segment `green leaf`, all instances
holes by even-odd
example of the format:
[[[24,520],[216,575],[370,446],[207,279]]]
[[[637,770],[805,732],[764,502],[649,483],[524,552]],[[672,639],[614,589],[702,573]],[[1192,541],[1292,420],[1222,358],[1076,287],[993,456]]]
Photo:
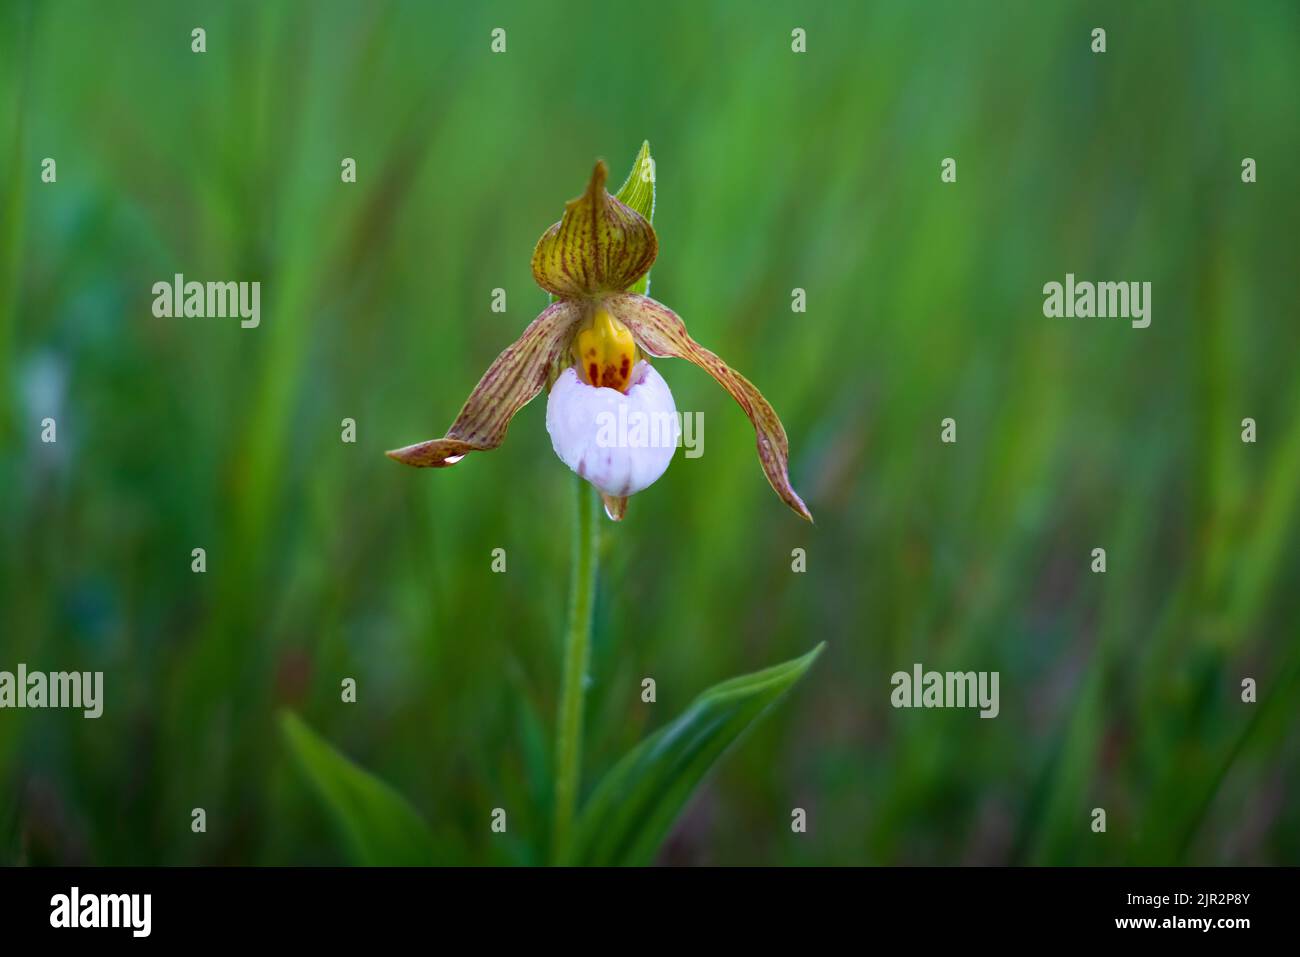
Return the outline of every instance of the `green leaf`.
[[[618,200],[642,215],[648,221],[653,223],[655,199],[655,167],[648,141],[644,141],[634,161],[627,179],[614,196]],[[649,287],[649,272],[631,286],[627,291],[638,295],[647,295]]]
[[[281,730],[301,772],[338,824],[356,863],[364,865],[427,865],[435,862],[434,843],[426,824],[403,798],[387,784],[360,768],[318,735],[295,714],[286,711],[281,717]]]
[[[699,784],[731,743],[805,673],[824,648],[824,642],[800,658],[716,685],[699,696],[682,715],[635,747],[605,776],[582,811],[566,863],[592,865],[645,865],[651,863],[658,848]]]

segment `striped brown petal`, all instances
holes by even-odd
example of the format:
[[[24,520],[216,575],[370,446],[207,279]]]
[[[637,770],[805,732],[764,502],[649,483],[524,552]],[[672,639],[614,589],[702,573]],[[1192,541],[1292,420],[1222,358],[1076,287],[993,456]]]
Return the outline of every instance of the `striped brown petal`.
[[[518,340],[503,351],[480,379],[444,437],[412,445],[386,453],[391,459],[417,467],[445,467],[455,464],[468,452],[495,449],[504,440],[511,418],[546,386],[552,365],[564,355],[570,344],[574,327],[583,314],[583,307],[577,303],[558,301],[547,308],[528,326]]]
[[[622,294],[605,299],[605,307],[630,330],[641,348],[652,355],[684,358],[704,369],[737,401],[755,428],[760,462],[769,482],[780,498],[801,517],[812,521],[811,513],[790,484],[788,473],[789,448],[785,431],[774,409],[751,382],[730,367],[717,355],[695,342],[689,335],[681,319],[671,310],[651,298],[630,294]]]
[[[563,218],[544,233],[533,252],[532,268],[536,283],[558,298],[591,297],[625,290],[648,272],[657,255],[657,239],[652,226],[643,216],[609,194],[605,187],[608,171],[604,161],[597,161],[586,191],[582,196],[568,202]]]

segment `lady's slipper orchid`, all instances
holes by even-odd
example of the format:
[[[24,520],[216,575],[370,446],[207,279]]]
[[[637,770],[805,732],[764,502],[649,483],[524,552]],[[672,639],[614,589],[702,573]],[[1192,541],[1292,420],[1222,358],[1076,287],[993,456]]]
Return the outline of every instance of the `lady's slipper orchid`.
[[[443,437],[387,452],[392,459],[417,467],[447,467],[471,452],[493,449],[503,442],[511,418],[544,388],[549,388],[547,424],[555,451],[565,464],[601,490],[608,514],[617,521],[624,515],[628,496],[649,486],[666,470],[676,446],[679,426],[673,399],[666,383],[643,356],[684,358],[706,370],[737,402],[755,427],[760,463],[773,490],[799,515],[811,521],[811,514],[788,480],[788,440],[776,412],[752,383],[692,339],[677,314],[653,299],[626,291],[648,272],[657,255],[657,235],[647,218],[606,192],[607,166],[598,160],[584,195],[567,203],[563,218],[542,235],[532,257],[533,278],[555,299],[490,366]],[[650,429],[650,442],[628,441],[609,437],[611,423],[637,421],[672,424],[669,428]]]

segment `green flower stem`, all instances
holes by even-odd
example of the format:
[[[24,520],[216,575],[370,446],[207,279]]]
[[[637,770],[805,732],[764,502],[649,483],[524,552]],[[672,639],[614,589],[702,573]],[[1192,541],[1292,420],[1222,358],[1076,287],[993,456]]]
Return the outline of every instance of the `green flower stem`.
[[[573,541],[574,560],[568,625],[566,630],[561,697],[557,723],[554,798],[555,813],[552,846],[552,860],[558,863],[562,858],[570,840],[579,783],[583,734],[584,686],[589,659],[592,614],[598,565],[599,509],[597,493],[586,481],[575,476],[577,516]]]

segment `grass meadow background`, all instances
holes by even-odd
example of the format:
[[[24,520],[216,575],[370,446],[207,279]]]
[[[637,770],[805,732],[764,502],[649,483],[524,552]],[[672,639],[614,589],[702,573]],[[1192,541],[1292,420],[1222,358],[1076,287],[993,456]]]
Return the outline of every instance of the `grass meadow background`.
[[[588,699],[584,786],[709,685],[830,644],[811,672],[727,757],[682,818],[660,857],[671,864],[1294,863],[1300,860],[1300,593],[1300,295],[1297,291],[1300,11],[1292,2],[722,3],[113,3],[5,0],[0,13],[0,669],[104,671],[104,717],[61,711],[0,711],[0,861],[145,864],[345,862],[331,822],[289,762],[275,717],[285,707],[405,795],[433,825],[446,863],[537,863],[550,819],[550,770],[573,505],[571,476],[551,451],[540,400],[516,417],[505,446],[442,472],[402,469],[382,451],[442,433],[482,371],[546,303],[528,266],[533,245],[603,155],[620,183],[643,138],[657,155],[659,255],[651,292],[768,395],[790,433],[792,478],[818,520],[806,527],[767,488],[744,415],[702,371],[677,359],[658,363],[683,410],[704,412],[704,456],[675,463],[604,535]],[[1001,715],[891,709],[889,676],[912,667],[1001,672]],[[1044,318],[1042,286],[1066,276],[1152,282],[1152,324]],[[153,318],[151,285],[180,271],[188,279],[262,281],[262,321]],[[508,834],[489,832],[491,808],[508,809]],[[808,809],[809,833],[791,834],[791,808]],[[1259,703],[1240,702],[1242,677],[1258,680]],[[340,183],[341,158],[357,159],[358,183]],[[341,418],[357,419],[357,444],[340,443]],[[339,702],[342,678],[358,680],[357,704]],[[1108,549],[1108,573],[1087,570],[1096,546]],[[39,442],[45,416],[57,417],[58,443]],[[492,28],[507,29],[507,53],[489,53]],[[940,183],[942,158],[957,158],[958,182]],[[1089,52],[1094,26],[1107,28],[1107,53]],[[207,54],[189,51],[193,27],[207,29]],[[807,30],[807,54],[790,52],[791,28]],[[657,679],[658,703],[639,701],[644,676]],[[42,158],[57,159],[57,184],[40,182]],[[1107,833],[1090,831],[1092,807],[1107,808]],[[193,807],[207,810],[207,834],[190,833]],[[1240,182],[1244,156],[1258,161],[1258,183]],[[1245,416],[1258,421],[1258,444],[1240,442]],[[938,440],[946,416],[958,421],[955,446]],[[807,289],[807,313],[790,312],[792,288]],[[807,574],[790,572],[794,547],[807,549]],[[490,311],[493,288],[507,289],[508,313]],[[209,571],[191,573],[190,549],[202,546]],[[490,573],[495,547],[507,549],[508,573]]]

